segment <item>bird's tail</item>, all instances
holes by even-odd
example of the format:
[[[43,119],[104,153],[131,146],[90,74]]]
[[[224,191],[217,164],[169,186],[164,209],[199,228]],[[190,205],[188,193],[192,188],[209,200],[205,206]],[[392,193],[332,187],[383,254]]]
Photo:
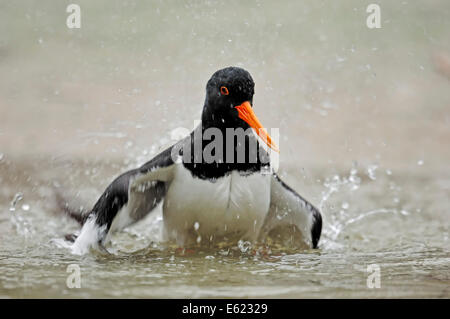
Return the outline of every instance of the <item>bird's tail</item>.
[[[59,211],[75,220],[82,226],[85,222],[87,218],[90,211],[83,206],[77,206],[70,202],[72,201],[64,195],[61,190],[57,189],[55,191],[55,195],[57,207]]]
[[[84,206],[78,204],[78,205],[74,203],[74,199],[65,194],[62,190],[58,188],[59,189],[55,189],[56,211],[63,214],[78,222],[82,226],[84,225],[89,215],[90,210]],[[78,236],[76,234],[67,234],[64,236],[67,241],[74,242]]]

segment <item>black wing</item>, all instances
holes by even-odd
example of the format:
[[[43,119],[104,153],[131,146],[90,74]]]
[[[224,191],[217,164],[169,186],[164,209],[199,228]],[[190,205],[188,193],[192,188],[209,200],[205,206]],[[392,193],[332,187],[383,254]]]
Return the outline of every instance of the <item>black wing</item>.
[[[119,230],[142,219],[155,208],[158,204],[165,196],[169,173],[174,163],[172,159],[172,146],[159,154],[151,160],[140,167],[122,174],[113,181],[106,189],[87,216],[83,219],[85,228],[88,220],[91,220],[99,231],[97,235],[98,243],[105,244],[106,239],[109,232]],[[125,207],[126,211],[122,217],[117,215]],[[83,235],[83,228],[80,235],[77,241]]]
[[[280,226],[294,226],[302,233],[303,241],[313,248],[317,248],[321,233],[322,225],[322,218],[319,210],[312,205],[286,184],[275,173],[272,175],[271,188],[271,200],[269,213],[264,226],[267,233],[269,231]]]

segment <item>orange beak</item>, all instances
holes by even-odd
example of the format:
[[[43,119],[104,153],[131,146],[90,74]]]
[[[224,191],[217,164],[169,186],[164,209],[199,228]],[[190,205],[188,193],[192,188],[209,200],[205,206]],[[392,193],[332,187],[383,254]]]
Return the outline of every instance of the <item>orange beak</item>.
[[[261,139],[266,143],[268,147],[279,153],[279,150],[276,144],[272,140],[270,136],[264,128],[253,111],[250,103],[247,101],[236,107],[234,107],[238,110],[239,118],[243,120],[253,128]]]

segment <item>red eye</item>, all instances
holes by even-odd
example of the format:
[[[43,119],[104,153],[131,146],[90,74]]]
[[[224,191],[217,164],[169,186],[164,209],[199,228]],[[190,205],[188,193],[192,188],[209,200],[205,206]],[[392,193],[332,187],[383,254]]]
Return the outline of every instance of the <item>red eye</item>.
[[[228,89],[224,86],[223,85],[220,89],[220,91],[222,94],[223,95],[229,95],[229,93]]]

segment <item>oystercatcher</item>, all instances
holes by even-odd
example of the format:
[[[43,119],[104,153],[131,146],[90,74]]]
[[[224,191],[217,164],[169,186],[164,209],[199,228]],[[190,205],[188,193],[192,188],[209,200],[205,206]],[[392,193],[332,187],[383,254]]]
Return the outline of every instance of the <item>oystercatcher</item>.
[[[184,247],[201,243],[212,243],[225,240],[258,242],[264,241],[273,230],[293,230],[301,244],[316,249],[321,234],[322,220],[320,212],[281,180],[270,166],[270,153],[279,149],[253,112],[254,81],[248,71],[237,67],[228,67],[215,72],[207,83],[206,96],[200,123],[190,135],[171,146],[140,167],[120,175],[109,185],[91,210],[82,216],[70,213],[83,224],[81,231],[71,247],[74,253],[85,254],[91,247],[103,249],[111,234],[140,220],[150,213],[162,201],[164,238]]]

